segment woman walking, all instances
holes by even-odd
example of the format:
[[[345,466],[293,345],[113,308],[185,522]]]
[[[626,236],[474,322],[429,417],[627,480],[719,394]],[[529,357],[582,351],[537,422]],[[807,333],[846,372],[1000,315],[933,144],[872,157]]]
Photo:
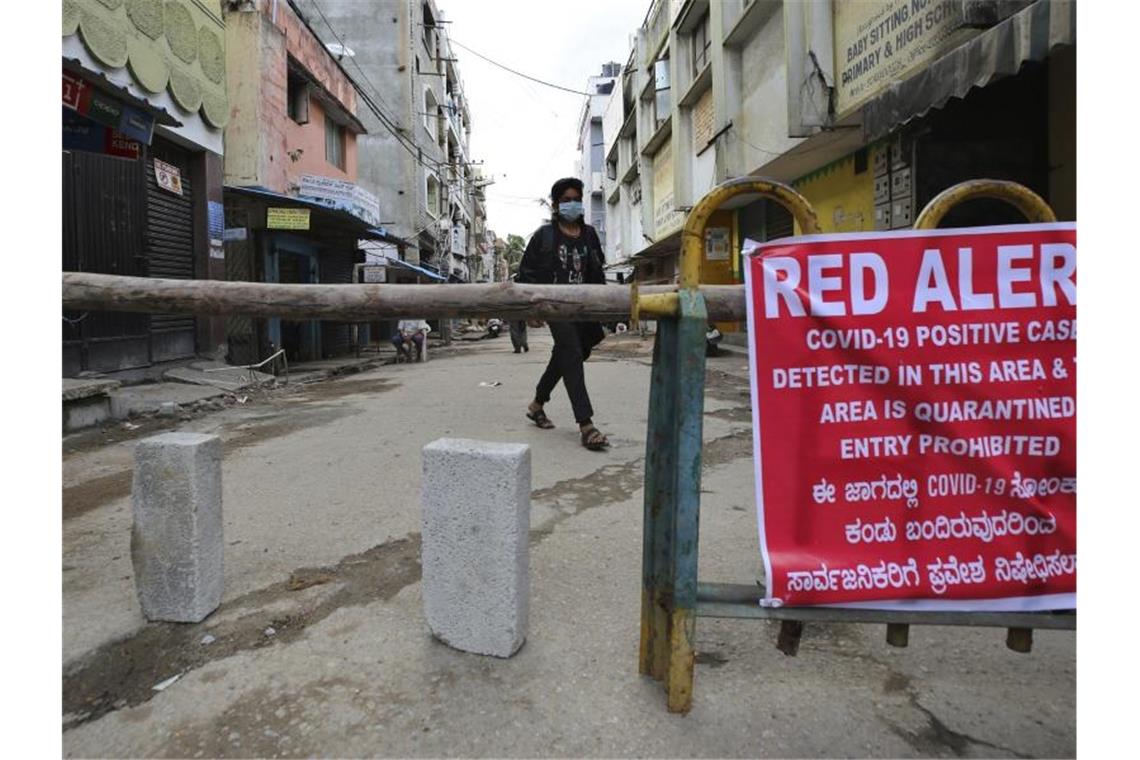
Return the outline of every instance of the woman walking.
[[[604,284],[604,257],[596,230],[583,222],[583,183],[575,177],[559,179],[551,188],[553,215],[551,223],[542,225],[531,237],[520,263],[517,281],[521,283],[548,284]],[[591,351],[604,337],[604,329],[598,321],[550,321],[548,325],[555,342],[551,358],[536,388],[535,397],[529,405],[526,416],[540,428],[549,429],[554,427],[543,409],[559,379],[564,383],[571,402],[582,445],[591,450],[600,451],[609,446],[608,439],[592,423],[593,410],[585,384],[584,363]]]

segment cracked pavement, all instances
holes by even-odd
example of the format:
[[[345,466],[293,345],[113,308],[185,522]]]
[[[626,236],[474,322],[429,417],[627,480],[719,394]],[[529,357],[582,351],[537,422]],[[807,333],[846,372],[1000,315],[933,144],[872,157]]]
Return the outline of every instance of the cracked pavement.
[[[142,618],[131,582],[129,485],[132,440],[118,431],[64,438],[63,602],[64,610],[63,741],[67,757],[532,756],[694,756],[1060,757],[1075,755],[1075,634],[1038,630],[1031,655],[1006,650],[1003,630],[912,626],[908,649],[887,647],[884,626],[808,625],[797,658],[776,651],[777,623],[706,619],[697,622],[694,706],[688,717],[667,714],[662,686],[637,674],[644,444],[651,344],[631,337],[607,340],[586,367],[598,424],[615,445],[605,454],[581,448],[564,391],[558,388],[547,410],[557,429],[541,432],[522,416],[549,351],[545,330],[532,334],[530,354],[513,355],[507,338],[457,346],[424,364],[394,365],[273,395],[176,425],[181,430],[218,433],[224,439],[225,590],[222,607],[199,625],[149,624]],[[420,447],[441,436],[529,443],[533,464],[530,632],[524,648],[509,661],[464,654],[431,639],[423,618],[419,577]],[[757,544],[745,356],[730,352],[708,360],[700,566],[701,581],[750,582],[763,574]],[[160,692],[153,686],[179,677]]]

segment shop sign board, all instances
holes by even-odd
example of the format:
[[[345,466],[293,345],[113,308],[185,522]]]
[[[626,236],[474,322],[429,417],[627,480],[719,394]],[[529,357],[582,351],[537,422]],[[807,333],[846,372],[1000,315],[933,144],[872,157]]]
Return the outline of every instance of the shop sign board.
[[[298,194],[332,208],[349,212],[371,225],[379,225],[380,220],[379,202],[375,195],[356,184],[351,182],[323,176],[305,174],[300,178]]]
[[[983,228],[814,235],[763,244],[745,243],[758,518],[767,589],[764,605],[854,605],[873,608],[1022,611],[1076,608],[1076,224],[1056,223]]]
[[[267,207],[267,229],[310,230],[310,209]]]
[[[361,268],[364,283],[387,283],[387,267],[376,265],[366,265]]]
[[[140,143],[115,130],[82,117],[74,112],[65,110],[63,114],[62,133],[62,141],[64,149],[101,153],[118,157],[137,160],[142,154],[142,147]]]
[[[904,79],[920,67],[966,41],[977,31],[963,28],[962,0],[859,0],[861,1],[833,3],[833,11],[836,111],[840,119],[893,83]]]
[[[153,116],[139,109],[122,102],[99,90],[80,76],[64,70],[62,76],[62,102],[64,106],[90,119],[113,129],[122,135],[123,139],[136,141],[149,145],[152,139],[155,120]]]
[[[671,146],[667,141],[653,158],[653,193],[655,237],[658,241],[683,227],[685,216],[675,209],[673,186],[673,166]]]

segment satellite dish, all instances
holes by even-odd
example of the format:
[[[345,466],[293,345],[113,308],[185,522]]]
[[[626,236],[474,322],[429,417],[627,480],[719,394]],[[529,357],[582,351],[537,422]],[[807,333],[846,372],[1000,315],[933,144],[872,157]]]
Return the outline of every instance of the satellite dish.
[[[348,57],[354,57],[355,53],[352,49],[337,42],[325,44],[328,51],[339,58]]]

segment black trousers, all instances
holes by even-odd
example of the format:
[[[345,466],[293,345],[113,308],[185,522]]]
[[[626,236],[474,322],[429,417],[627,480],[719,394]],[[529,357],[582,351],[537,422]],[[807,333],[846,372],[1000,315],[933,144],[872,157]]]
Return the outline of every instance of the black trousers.
[[[509,331],[513,347],[516,351],[527,345],[527,324],[525,320],[511,320],[509,323]]]
[[[559,381],[563,381],[571,402],[575,419],[580,424],[591,422],[593,411],[586,387],[583,362],[589,357],[592,346],[587,332],[589,323],[552,321],[548,323],[554,342],[551,358],[536,388],[535,401],[544,404],[549,401],[553,390]]]

